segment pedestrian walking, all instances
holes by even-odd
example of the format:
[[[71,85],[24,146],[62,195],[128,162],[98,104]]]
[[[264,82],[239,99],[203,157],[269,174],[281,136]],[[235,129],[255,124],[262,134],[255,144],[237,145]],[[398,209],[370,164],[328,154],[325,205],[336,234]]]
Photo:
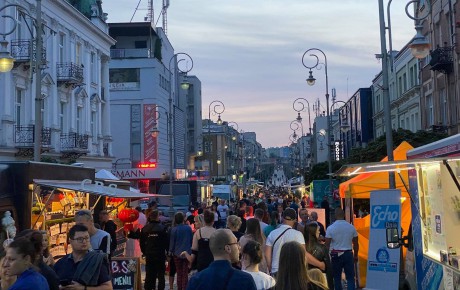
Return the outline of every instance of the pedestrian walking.
[[[342,208],[335,208],[335,215],[336,221],[326,229],[326,241],[325,245],[329,249],[330,253],[334,282],[335,290],[343,290],[341,281],[342,273],[342,269],[345,273],[347,282],[347,290],[355,290],[355,277],[354,264],[358,259],[358,253],[359,249],[357,232],[353,225],[345,221],[345,214]]]
[[[173,256],[174,261],[176,269],[177,279],[177,286],[178,290],[185,290],[187,285],[188,279],[189,264],[187,259],[180,254],[185,251],[190,254],[191,253],[191,249],[193,234],[191,228],[187,225],[183,223],[185,218],[183,213],[179,212],[175,214],[174,220],[175,218],[176,227],[172,228],[170,238],[170,242],[169,251]]]
[[[266,242],[265,253],[268,268],[272,276],[275,276],[278,271],[279,262],[281,249],[284,244],[288,242],[295,241],[305,246],[305,241],[302,233],[292,228],[296,220],[296,214],[294,209],[290,208],[286,208],[286,209],[283,213],[283,223],[276,229],[271,232],[267,238]],[[306,254],[307,258],[310,263],[323,270],[325,269],[325,264],[319,261],[307,252]]]
[[[146,259],[146,263],[145,267],[146,271],[144,290],[165,290],[165,270],[166,254],[169,244],[167,232],[165,226],[160,223],[158,210],[154,210],[149,213],[148,222],[141,230],[139,242],[141,250]],[[156,281],[158,278],[158,288],[156,288]]]
[[[229,229],[218,229],[210,236],[210,248],[214,258],[214,261],[210,264],[208,268],[192,276],[186,290],[255,290],[257,289],[254,281],[251,275],[242,271],[232,267],[232,263],[236,263],[239,262],[239,254],[240,254],[238,241]]]
[[[204,218],[204,225],[196,231],[193,237],[191,251],[191,255],[185,251],[181,253],[181,256],[186,257],[190,265],[194,265],[193,264],[196,259],[196,268],[198,272],[206,269],[213,260],[213,256],[210,250],[209,243],[210,236],[217,230],[213,227],[214,219],[214,214],[209,210],[205,210],[203,214]]]
[[[264,258],[262,249],[264,245],[252,240],[249,240],[242,249],[242,259],[241,257],[242,270],[250,274],[253,278],[257,288],[257,290],[265,290],[275,286],[276,282],[274,278],[259,269],[260,264]]]

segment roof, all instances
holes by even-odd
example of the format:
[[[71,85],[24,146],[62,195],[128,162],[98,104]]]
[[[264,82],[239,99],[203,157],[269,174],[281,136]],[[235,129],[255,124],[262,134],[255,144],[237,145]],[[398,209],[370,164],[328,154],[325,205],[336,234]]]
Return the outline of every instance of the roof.
[[[76,181],[72,181],[64,180],[66,181],[56,180],[46,180],[34,179],[34,183],[40,186],[44,186],[66,190],[70,190],[83,192],[105,196],[110,197],[124,198],[131,199],[135,199],[149,197],[169,197],[169,195],[148,194],[142,193],[137,193],[126,190],[113,187],[89,183],[87,182],[91,182],[90,180]]]

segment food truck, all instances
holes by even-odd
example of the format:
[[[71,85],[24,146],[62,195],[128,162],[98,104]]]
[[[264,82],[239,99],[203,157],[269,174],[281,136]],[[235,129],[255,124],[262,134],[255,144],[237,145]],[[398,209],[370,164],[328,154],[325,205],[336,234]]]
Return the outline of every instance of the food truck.
[[[387,228],[386,239],[388,248],[392,249],[404,246],[407,250],[404,268],[404,279],[400,281],[400,289],[447,290],[460,290],[460,239],[458,233],[460,226],[460,134],[446,138],[405,152],[408,160],[348,165],[339,170],[338,175],[347,176],[365,173],[394,172],[397,184],[402,182],[409,195],[411,210],[410,229],[401,234],[400,229]],[[408,183],[404,182],[403,175],[407,173],[408,177]]]
[[[120,210],[128,204],[131,199],[137,199],[152,195],[136,193],[118,188],[114,185],[104,186],[102,182],[94,183],[96,169],[51,163],[27,162],[0,162],[0,218],[2,218],[2,230],[0,234],[0,247],[3,252],[3,242],[8,238],[12,238],[15,233],[8,231],[7,221],[12,219],[17,230],[32,229],[46,230],[50,237],[50,251],[55,258],[65,255],[68,251],[67,246],[67,231],[74,223],[74,214],[81,209],[89,209],[96,212],[102,209],[111,210],[114,216]],[[7,212],[11,214],[10,218]]]

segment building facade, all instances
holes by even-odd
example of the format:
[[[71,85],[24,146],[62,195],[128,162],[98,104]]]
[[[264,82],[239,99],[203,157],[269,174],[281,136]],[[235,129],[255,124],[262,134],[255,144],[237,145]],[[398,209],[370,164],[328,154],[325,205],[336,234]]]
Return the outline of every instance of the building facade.
[[[81,162],[86,166],[98,169],[110,168],[112,157],[112,134],[110,124],[110,113],[109,70],[110,48],[115,42],[108,34],[108,27],[106,23],[107,14],[102,11],[101,1],[87,1],[84,9],[78,5],[73,6],[67,1],[42,1],[42,13],[41,18],[44,25],[41,81],[41,98],[36,102],[36,75],[34,71],[35,35],[33,20],[36,16],[37,2],[19,1],[14,2],[24,8],[6,8],[2,14],[13,18],[16,22],[4,17],[0,19],[1,31],[11,31],[16,26],[13,33],[6,36],[11,54],[16,60],[12,72],[0,74],[0,95],[3,101],[0,105],[0,111],[2,115],[0,141],[0,159],[5,160],[30,160],[33,156],[33,148],[35,141],[34,128],[37,117],[34,113],[36,104],[41,105],[41,160],[65,163]],[[11,2],[0,0],[0,8]]]

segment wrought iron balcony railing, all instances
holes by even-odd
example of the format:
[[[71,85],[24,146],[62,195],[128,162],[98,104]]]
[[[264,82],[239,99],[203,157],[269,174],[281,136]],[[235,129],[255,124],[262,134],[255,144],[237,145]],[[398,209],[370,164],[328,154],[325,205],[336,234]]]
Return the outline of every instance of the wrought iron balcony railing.
[[[88,135],[74,133],[70,133],[68,134],[61,134],[61,151],[64,152],[76,152],[87,151],[88,149]]]
[[[437,48],[431,52],[431,58],[430,62],[431,70],[438,71],[439,71],[445,74],[448,74],[453,71],[453,54],[452,56],[453,48],[451,47],[440,47],[438,48]]]
[[[11,54],[14,59],[15,57],[15,62],[26,62],[35,61],[36,57],[36,41],[34,40],[27,40],[22,39],[24,40],[12,40],[11,43]],[[46,64],[46,47],[43,46],[42,57],[42,64]]]
[[[34,131],[35,127],[34,125],[29,125],[25,126],[15,126],[14,130],[14,134],[15,147],[20,148],[30,148],[34,147],[35,139]],[[49,147],[51,144],[51,128],[42,128],[41,133],[41,143],[42,147]]]
[[[57,78],[58,82],[64,83],[67,85],[79,85],[83,84],[83,67],[74,63],[57,63]]]

